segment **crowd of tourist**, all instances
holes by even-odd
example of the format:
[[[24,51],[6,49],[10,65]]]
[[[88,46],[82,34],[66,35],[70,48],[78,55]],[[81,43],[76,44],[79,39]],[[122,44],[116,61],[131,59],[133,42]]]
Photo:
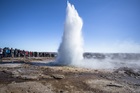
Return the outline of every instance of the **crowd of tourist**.
[[[56,53],[52,52],[36,52],[28,51],[17,49],[15,49],[6,47],[4,48],[0,48],[0,58],[5,57],[55,57],[58,55]]]

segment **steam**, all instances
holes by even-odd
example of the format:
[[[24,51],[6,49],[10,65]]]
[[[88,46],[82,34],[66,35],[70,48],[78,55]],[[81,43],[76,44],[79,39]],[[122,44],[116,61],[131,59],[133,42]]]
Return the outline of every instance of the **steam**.
[[[74,65],[76,61],[77,62],[80,62],[83,58],[83,47],[82,47],[83,45],[82,32],[81,32],[83,24],[82,20],[78,14],[74,6],[72,5],[68,2],[67,3],[66,18],[64,28],[64,32],[63,34],[62,41],[58,50],[58,56],[57,60],[58,64],[63,65]]]
[[[118,40],[116,41],[115,41],[111,43],[104,42],[92,45],[92,43],[89,47],[85,48],[89,50],[85,50],[88,51],[98,53],[140,53],[140,44],[132,40],[121,40],[123,41]]]

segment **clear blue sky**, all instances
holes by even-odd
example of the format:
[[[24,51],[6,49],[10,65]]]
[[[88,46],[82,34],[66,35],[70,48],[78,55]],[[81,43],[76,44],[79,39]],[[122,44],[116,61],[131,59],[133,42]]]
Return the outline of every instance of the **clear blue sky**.
[[[63,32],[63,28],[65,19],[67,0],[0,0],[0,47],[10,47],[28,50],[35,51],[57,51]],[[84,23],[83,27],[84,47],[84,51],[99,52],[140,52],[140,0],[69,0],[69,2],[73,4],[82,18]]]

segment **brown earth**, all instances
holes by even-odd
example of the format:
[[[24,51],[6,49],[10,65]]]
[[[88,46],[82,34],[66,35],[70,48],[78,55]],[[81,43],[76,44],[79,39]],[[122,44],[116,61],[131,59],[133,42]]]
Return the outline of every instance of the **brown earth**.
[[[39,65],[40,62],[35,62],[39,64],[27,64],[29,63],[21,59],[14,59],[11,58],[3,60],[5,62],[0,63],[0,93],[140,93],[140,71],[135,71],[132,69],[125,67],[126,68],[121,68],[114,70],[94,69],[81,68],[64,66],[55,66]],[[46,60],[52,61],[54,59],[49,59],[45,58],[43,59],[39,58],[33,59],[30,58],[30,63],[32,63],[40,59],[41,61]],[[10,61],[10,60],[15,60],[11,62]],[[16,65],[14,66],[11,65]]]

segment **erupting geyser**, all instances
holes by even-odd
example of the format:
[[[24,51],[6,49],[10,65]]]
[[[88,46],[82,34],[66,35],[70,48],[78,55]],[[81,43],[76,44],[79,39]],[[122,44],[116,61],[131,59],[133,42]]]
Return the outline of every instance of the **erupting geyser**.
[[[83,23],[82,20],[78,14],[78,13],[75,8],[73,4],[72,6],[68,1],[67,4],[66,17],[64,27],[64,31],[61,44],[60,45],[58,50],[58,54],[57,63],[60,65],[73,65],[82,61],[83,57],[83,45],[82,30]]]
[[[74,5],[72,5],[68,2],[67,1],[66,19],[65,18],[64,30],[61,44],[60,45],[58,51],[58,56],[55,62],[50,65],[68,65],[78,67],[90,68],[99,69],[116,69],[122,67],[128,67],[135,68],[139,68],[139,60],[130,60],[125,59],[127,58],[125,53],[125,57],[124,59],[120,59],[122,58],[122,55],[118,57],[119,54],[116,55],[112,54],[97,53],[93,55],[92,53],[90,54],[92,58],[88,58],[88,56],[85,60],[83,57],[83,46],[82,29],[83,23],[81,18],[78,14],[78,13],[74,7]],[[130,55],[129,56],[131,59]]]

